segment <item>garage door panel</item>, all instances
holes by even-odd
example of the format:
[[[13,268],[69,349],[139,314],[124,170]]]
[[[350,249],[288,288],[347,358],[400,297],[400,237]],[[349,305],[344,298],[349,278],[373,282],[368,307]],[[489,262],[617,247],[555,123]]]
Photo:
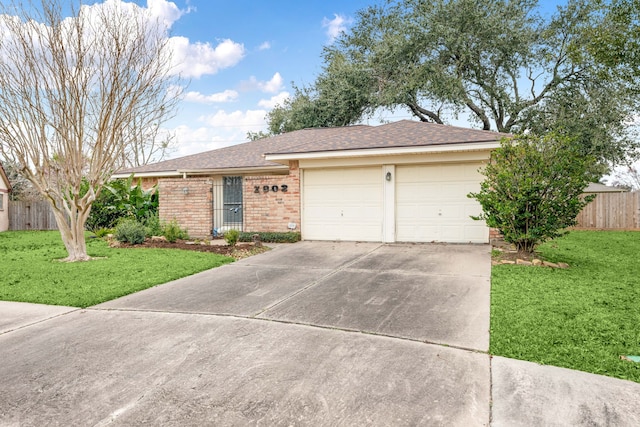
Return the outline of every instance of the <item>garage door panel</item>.
[[[380,241],[382,230],[383,202],[381,167],[367,167],[369,168],[304,170],[303,206],[303,238],[310,240],[335,240]]]
[[[472,242],[483,243],[488,241],[488,229],[484,223],[471,220],[470,215],[476,216],[482,211],[480,205],[473,199],[468,198],[466,194],[479,190],[482,176],[478,171],[481,163],[467,164],[399,166],[396,171],[397,182],[396,191],[396,240],[401,241],[413,241]]]

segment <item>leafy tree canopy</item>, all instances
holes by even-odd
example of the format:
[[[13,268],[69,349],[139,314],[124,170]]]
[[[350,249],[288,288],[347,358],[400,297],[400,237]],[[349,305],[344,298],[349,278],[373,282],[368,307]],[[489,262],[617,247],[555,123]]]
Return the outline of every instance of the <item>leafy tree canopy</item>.
[[[541,17],[536,0],[398,0],[361,10],[353,27],[324,51],[325,68],[312,86],[297,88],[292,98],[269,113],[270,132],[279,133],[307,127],[346,125],[356,122],[380,109],[405,108],[422,121],[443,123],[462,114],[484,129],[513,133],[529,131],[541,134],[551,131],[571,136],[584,154],[594,154],[600,161],[617,162],[635,148],[636,141],[625,134],[626,121],[635,110],[638,73],[637,0],[616,0],[612,3],[589,0],[570,0],[550,17]]]

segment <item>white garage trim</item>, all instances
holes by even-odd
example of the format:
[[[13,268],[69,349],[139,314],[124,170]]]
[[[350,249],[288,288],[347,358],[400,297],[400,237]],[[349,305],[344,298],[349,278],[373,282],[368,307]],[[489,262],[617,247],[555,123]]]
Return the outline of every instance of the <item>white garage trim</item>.
[[[355,157],[386,156],[444,153],[466,151],[478,151],[491,150],[499,147],[499,142],[495,140],[470,143],[448,144],[439,145],[423,146],[398,147],[357,149],[329,151],[281,153],[275,153],[265,154],[265,160],[275,162],[287,162],[291,160],[322,159],[331,159]]]

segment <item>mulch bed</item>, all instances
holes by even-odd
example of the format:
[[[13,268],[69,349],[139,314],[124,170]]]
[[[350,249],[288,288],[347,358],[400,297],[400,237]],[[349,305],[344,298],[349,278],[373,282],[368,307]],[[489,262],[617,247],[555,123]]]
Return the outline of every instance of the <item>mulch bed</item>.
[[[213,253],[233,257],[238,259],[268,250],[266,247],[261,248],[257,248],[251,243],[239,243],[234,247],[226,245],[214,245],[182,240],[178,240],[173,243],[166,241],[146,239],[144,243],[135,245],[114,241],[109,244],[113,247],[126,248],[150,248],[173,249],[177,249],[204,252]]]

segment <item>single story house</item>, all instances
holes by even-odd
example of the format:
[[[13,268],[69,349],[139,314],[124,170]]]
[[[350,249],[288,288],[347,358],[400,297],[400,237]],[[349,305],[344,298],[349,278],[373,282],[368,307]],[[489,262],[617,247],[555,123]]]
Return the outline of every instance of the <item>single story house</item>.
[[[589,183],[587,187],[583,190],[585,194],[591,194],[614,193],[621,193],[628,192],[629,190],[621,187],[609,186],[604,184],[598,183]]]
[[[300,231],[304,240],[327,240],[401,242],[459,242],[488,243],[490,231],[484,222],[471,220],[470,216],[481,214],[481,206],[466,194],[479,190],[483,177],[478,170],[488,161],[491,150],[499,147],[499,139],[506,135],[493,132],[405,120],[378,126],[359,125],[346,127],[305,129],[215,150],[119,171],[113,178],[124,178],[133,173],[147,187],[158,184],[160,219],[167,221],[175,218],[194,237],[211,236],[231,227],[245,231]]]
[[[9,209],[8,205],[9,201],[9,194],[11,190],[11,186],[7,175],[1,163],[0,164],[0,232],[9,230]]]

